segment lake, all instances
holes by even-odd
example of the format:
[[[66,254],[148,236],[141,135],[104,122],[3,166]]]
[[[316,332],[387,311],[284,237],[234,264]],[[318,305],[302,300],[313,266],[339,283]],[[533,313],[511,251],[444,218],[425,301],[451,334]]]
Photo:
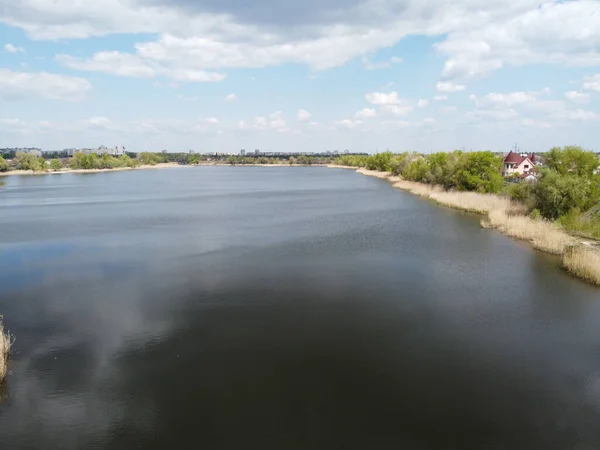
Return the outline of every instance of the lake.
[[[479,216],[444,208],[392,187],[386,182],[338,168],[198,167],[109,173],[6,177],[0,191],[0,312],[18,341],[0,408],[0,449],[260,449],[555,450],[600,448],[600,290],[563,273],[559,260],[479,225]]]

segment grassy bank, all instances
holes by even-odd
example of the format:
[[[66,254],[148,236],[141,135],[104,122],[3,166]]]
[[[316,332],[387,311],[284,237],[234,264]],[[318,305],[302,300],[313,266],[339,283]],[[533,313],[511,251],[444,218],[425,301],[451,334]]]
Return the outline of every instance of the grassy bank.
[[[543,219],[534,219],[523,214],[528,210],[525,206],[508,198],[490,194],[482,194],[474,192],[468,192],[448,191],[438,186],[403,180],[388,173],[363,169],[356,172],[366,175],[388,180],[397,188],[428,198],[444,206],[485,215],[481,222],[482,226],[486,228],[494,228],[511,237],[530,242],[535,248],[548,253],[563,256],[563,266],[571,273],[591,283],[600,285],[600,251],[589,246],[577,245],[577,239],[570,235],[554,222]]]
[[[5,332],[2,319],[2,316],[0,316],[0,386],[6,378],[8,371],[8,360],[12,343],[12,338],[8,332]]]

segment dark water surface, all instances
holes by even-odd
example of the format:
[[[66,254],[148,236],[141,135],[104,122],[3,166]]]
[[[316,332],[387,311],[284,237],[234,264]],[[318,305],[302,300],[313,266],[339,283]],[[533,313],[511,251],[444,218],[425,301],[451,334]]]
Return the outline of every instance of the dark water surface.
[[[18,339],[0,413],[0,449],[274,449],[541,450],[600,449],[600,291],[562,273],[558,260],[480,226],[477,217],[437,206],[392,188],[385,182],[345,171],[319,168],[205,168],[9,178],[0,190],[0,312]]]

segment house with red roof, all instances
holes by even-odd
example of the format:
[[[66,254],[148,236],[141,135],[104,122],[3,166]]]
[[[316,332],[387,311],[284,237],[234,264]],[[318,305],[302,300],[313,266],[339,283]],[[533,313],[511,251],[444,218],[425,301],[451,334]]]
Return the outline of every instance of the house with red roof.
[[[502,169],[502,174],[504,178],[517,176],[524,178],[528,176],[535,165],[535,154],[521,154],[511,151],[503,158]]]

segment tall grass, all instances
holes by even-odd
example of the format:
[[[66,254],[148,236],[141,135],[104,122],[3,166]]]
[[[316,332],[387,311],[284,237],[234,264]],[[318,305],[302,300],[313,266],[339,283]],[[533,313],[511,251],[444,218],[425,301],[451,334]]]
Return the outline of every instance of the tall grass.
[[[12,338],[9,333],[4,331],[3,320],[2,316],[0,316],[0,386],[6,378],[8,371],[8,360],[12,343]]]
[[[574,245],[566,248],[563,257],[563,266],[571,273],[596,285],[600,285],[600,251],[588,246],[582,245]]]

